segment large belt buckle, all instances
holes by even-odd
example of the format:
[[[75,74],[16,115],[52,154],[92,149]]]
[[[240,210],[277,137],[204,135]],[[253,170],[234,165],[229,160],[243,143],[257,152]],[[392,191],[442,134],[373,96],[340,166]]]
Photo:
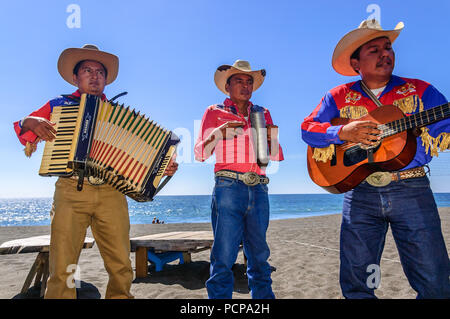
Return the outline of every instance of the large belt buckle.
[[[257,174],[253,172],[247,172],[243,174],[243,181],[246,185],[250,186],[254,186],[260,183],[260,176]]]
[[[387,185],[392,181],[392,177],[390,172],[375,172],[370,175],[366,178],[366,182],[371,185],[377,187],[383,187]]]

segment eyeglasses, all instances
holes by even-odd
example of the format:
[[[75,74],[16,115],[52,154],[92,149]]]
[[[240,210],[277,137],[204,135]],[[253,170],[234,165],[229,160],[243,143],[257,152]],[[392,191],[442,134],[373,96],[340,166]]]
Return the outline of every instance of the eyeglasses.
[[[244,84],[249,85],[247,86],[253,85],[253,79],[248,79],[248,80],[237,78],[233,78],[229,81],[235,82],[233,83],[244,85]]]
[[[99,69],[95,69],[95,70],[89,67],[82,67],[80,71],[84,74],[88,74],[89,76],[93,76],[91,75],[96,74],[98,77],[105,78],[106,75],[104,70]]]

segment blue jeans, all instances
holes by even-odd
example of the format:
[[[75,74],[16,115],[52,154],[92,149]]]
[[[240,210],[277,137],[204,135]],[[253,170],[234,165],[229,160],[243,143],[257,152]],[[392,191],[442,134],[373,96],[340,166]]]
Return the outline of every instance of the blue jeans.
[[[374,291],[376,287],[374,277],[376,269],[379,265],[384,246],[386,233],[390,224],[404,272],[412,288],[418,293],[417,298],[450,298],[450,264],[441,229],[441,225],[436,204],[427,177],[421,177],[392,182],[384,187],[374,187],[364,182],[354,189],[345,193],[341,228],[340,251],[340,285],[345,298],[375,298]]]
[[[223,177],[216,177],[216,182],[212,198],[212,227],[214,235],[214,241],[211,251],[210,277],[206,283],[209,299],[232,299],[234,281],[232,269],[238,255],[240,243],[243,242],[244,252],[247,258],[247,271],[248,283],[252,298],[257,299],[275,298],[271,286],[271,269],[267,261],[270,251],[266,241],[266,233],[269,222],[269,205],[267,185],[246,186],[243,182],[234,179]]]

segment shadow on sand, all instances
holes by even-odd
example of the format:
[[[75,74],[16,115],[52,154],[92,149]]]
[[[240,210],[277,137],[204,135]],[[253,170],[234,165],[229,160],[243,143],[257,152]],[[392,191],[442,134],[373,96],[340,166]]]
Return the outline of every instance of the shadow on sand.
[[[98,289],[92,284],[81,281],[80,284],[80,288],[77,288],[77,299],[100,299],[101,295]],[[11,299],[43,299],[40,296],[40,291],[41,287],[39,283],[37,286],[33,286],[28,289],[27,292],[18,294]]]
[[[205,289],[205,283],[209,277],[209,262],[203,261],[194,261],[186,264],[166,264],[162,270],[158,272],[155,271],[155,267],[152,265],[149,266],[149,272],[147,277],[143,278],[138,278],[133,281],[133,283],[157,283],[165,285],[173,285],[177,284],[187,289],[192,290]],[[232,269],[234,276],[234,292],[246,294],[249,293],[247,277],[245,273],[246,269],[243,264],[235,264]]]

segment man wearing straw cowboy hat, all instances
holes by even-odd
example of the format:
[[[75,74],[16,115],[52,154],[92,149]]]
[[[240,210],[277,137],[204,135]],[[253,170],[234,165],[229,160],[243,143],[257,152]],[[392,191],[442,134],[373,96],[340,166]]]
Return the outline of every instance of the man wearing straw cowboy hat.
[[[133,273],[129,256],[130,252],[128,205],[125,196],[112,187],[97,180],[89,179],[81,191],[77,191],[78,177],[60,178],[56,181],[52,213],[49,277],[45,298],[76,298],[76,290],[70,279],[73,275],[73,266],[77,264],[88,226],[90,226],[103,259],[109,278],[105,298],[133,298],[130,292]],[[80,96],[84,93],[95,95],[105,100],[106,96],[103,93],[105,86],[113,82],[117,77],[119,61],[117,56],[100,50],[94,45],[86,45],[81,48],[70,48],[63,51],[58,59],[58,70],[63,79],[79,88],[70,95],[62,95],[49,101],[45,105],[22,120],[14,123],[14,128],[21,143],[26,146],[25,153],[30,156],[39,140],[52,141],[57,133],[49,120],[53,107],[64,105],[79,105]],[[164,174],[173,176],[178,164],[172,162]]]
[[[340,248],[340,283],[343,294],[346,298],[375,298],[374,290],[379,284],[379,267],[387,230],[390,225],[398,250],[403,269],[418,298],[450,298],[450,264],[441,229],[439,215],[424,167],[438,151],[449,147],[450,129],[450,120],[448,119],[427,126],[417,133],[417,149],[413,159],[405,168],[395,172],[377,172],[371,175],[363,182],[345,194],[341,227]],[[375,122],[357,120],[345,125],[333,125],[329,122],[335,117],[357,119],[383,105],[395,105],[408,115],[447,103],[446,98],[435,88],[425,81],[394,76],[395,55],[392,45],[404,27],[402,21],[392,30],[383,30],[376,20],[362,21],[358,28],[346,34],[337,44],[332,59],[332,65],[337,73],[347,76],[361,75],[361,80],[339,86],[329,91],[316,108],[302,123],[302,136],[305,142],[314,147],[314,160],[326,162],[333,157],[334,145],[347,141],[367,145],[374,145],[379,141],[381,132]]]
[[[251,122],[249,118],[250,112],[263,111],[267,129],[267,140],[272,160],[283,160],[282,150],[277,141],[277,127],[273,124],[269,111],[250,102],[251,94],[262,85],[266,74],[265,70],[252,71],[247,61],[238,60],[232,65],[223,65],[217,68],[214,78],[216,84],[220,91],[229,96],[223,103],[209,106],[203,116],[199,136],[195,146],[195,156],[198,161],[205,161],[214,151],[216,156],[215,173],[215,186],[212,199],[212,225],[214,236],[214,241],[211,251],[210,277],[206,283],[209,299],[232,298],[234,275],[231,269],[236,260],[241,242],[243,243],[244,253],[248,260],[247,275],[252,298],[274,298],[271,286],[271,268],[267,261],[270,253],[266,240],[266,233],[269,221],[268,182],[264,168],[259,166],[254,155],[250,134]]]

